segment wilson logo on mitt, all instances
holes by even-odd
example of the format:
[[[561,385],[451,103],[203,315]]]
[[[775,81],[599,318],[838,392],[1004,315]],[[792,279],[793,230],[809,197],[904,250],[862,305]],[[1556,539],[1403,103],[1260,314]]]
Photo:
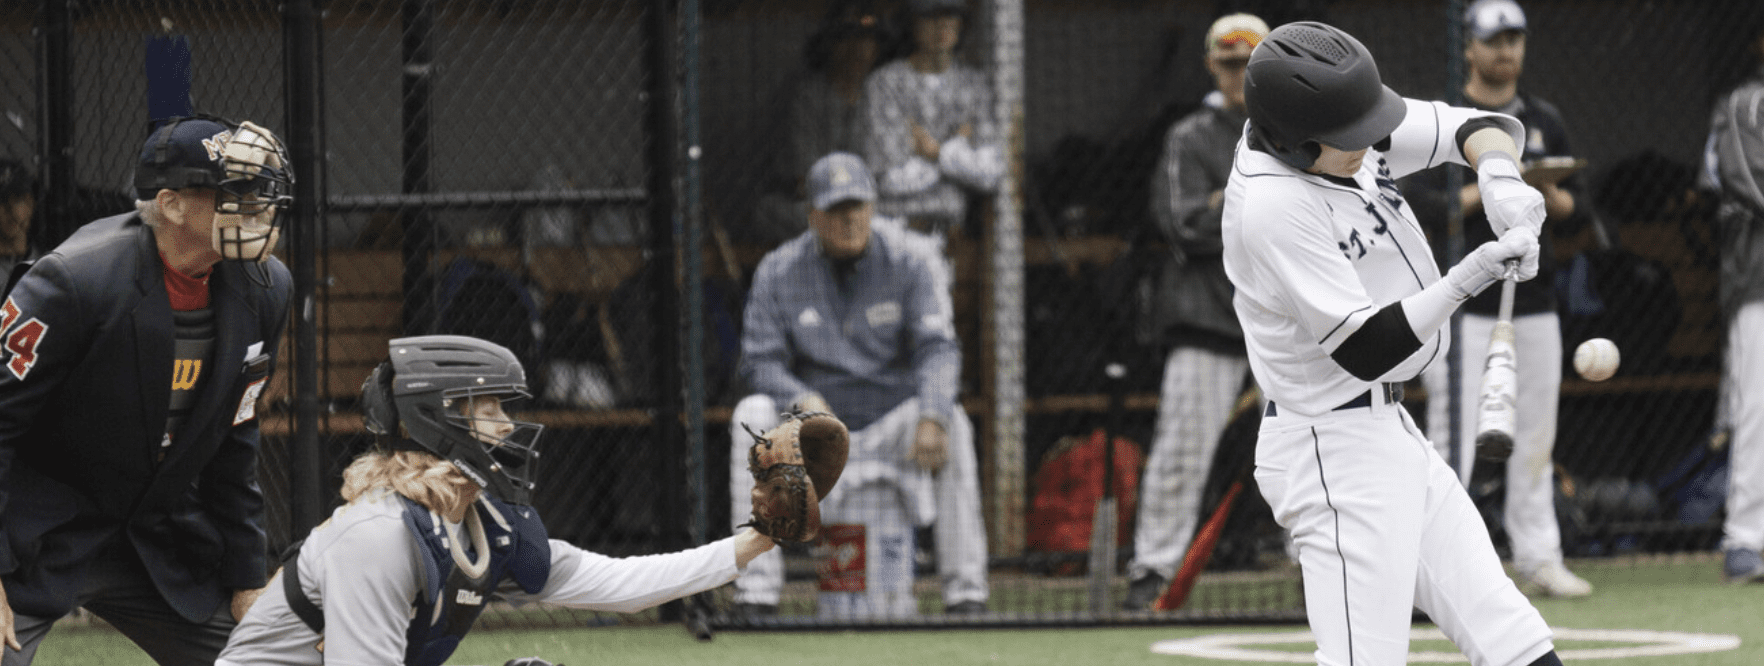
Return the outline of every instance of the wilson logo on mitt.
[[[751,494],[753,509],[749,524],[759,532],[777,540],[807,542],[816,538],[820,528],[819,500],[832,490],[842,473],[849,451],[849,433],[843,422],[826,412],[808,412],[797,414],[785,414],[783,423],[763,434],[743,424],[755,441],[749,451],[748,467],[756,482]]]

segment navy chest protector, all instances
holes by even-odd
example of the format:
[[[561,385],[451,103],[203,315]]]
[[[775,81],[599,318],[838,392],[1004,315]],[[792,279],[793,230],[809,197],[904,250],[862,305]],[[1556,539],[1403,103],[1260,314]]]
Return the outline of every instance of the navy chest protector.
[[[447,544],[447,532],[427,508],[403,496],[405,524],[422,548],[423,586],[413,604],[413,619],[407,631],[406,665],[413,666],[440,666],[453,652],[502,581],[512,580],[528,593],[537,594],[548,580],[550,557],[548,536],[538,514],[532,507],[512,505],[486,498],[473,506],[483,526],[491,558],[483,574],[475,579],[457,567]],[[300,589],[298,565],[299,544],[295,544],[284,558],[283,587],[291,609],[311,630],[323,635],[324,615]]]

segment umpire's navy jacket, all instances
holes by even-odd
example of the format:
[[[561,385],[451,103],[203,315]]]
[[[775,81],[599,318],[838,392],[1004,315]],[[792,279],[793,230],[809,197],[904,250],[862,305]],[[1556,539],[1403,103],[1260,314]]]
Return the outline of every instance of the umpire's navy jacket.
[[[177,612],[191,621],[204,621],[230,599],[231,590],[261,587],[265,583],[266,547],[262,494],[257,483],[258,423],[254,403],[272,366],[292,289],[288,269],[274,258],[256,268],[268,276],[269,289],[252,283],[242,262],[221,261],[212,271],[209,286],[216,335],[197,401],[174,439],[164,446],[173,379],[175,328],[154,232],[134,213],[92,221],[42,259],[14,285],[0,311],[0,567],[8,600],[15,612],[53,618],[69,612],[94,557],[112,536],[132,545],[157,589]]]

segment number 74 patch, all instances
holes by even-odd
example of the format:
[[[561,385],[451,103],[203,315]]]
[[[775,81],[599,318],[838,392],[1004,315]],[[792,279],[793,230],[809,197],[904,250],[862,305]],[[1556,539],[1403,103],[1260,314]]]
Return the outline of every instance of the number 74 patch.
[[[34,316],[13,328],[22,314],[12,298],[8,297],[3,306],[0,306],[0,335],[5,337],[0,345],[8,357],[6,364],[7,370],[20,380],[24,380],[37,360],[37,347],[49,331],[49,326]]]

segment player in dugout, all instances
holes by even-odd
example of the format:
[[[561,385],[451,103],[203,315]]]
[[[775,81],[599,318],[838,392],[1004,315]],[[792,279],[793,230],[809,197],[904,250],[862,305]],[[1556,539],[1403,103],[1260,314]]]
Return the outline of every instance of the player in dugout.
[[[1511,115],[1403,98],[1382,83],[1374,58],[1360,41],[1330,25],[1304,21],[1276,27],[1251,53],[1245,91],[1249,118],[1225,193],[1223,232],[1225,268],[1237,290],[1233,306],[1243,326],[1253,375],[1268,399],[1255,450],[1255,480],[1278,522],[1291,533],[1301,566],[1307,617],[1317,643],[1315,658],[1322,664],[1399,664],[1407,661],[1414,608],[1423,610],[1475,665],[1559,666],[1550,627],[1506,574],[1466,489],[1401,404],[1401,384],[1442,358],[1450,344],[1447,321],[1464,301],[1502,279],[1513,259],[1516,280],[1536,275],[1544,197],[1520,179],[1517,162],[1524,129]],[[1441,275],[1424,234],[1393,179],[1450,162],[1476,167],[1482,200],[1498,236]]]
[[[582,609],[634,612],[730,582],[756,556],[775,547],[772,539],[750,529],[686,551],[621,559],[603,556],[549,537],[531,501],[538,464],[537,445],[542,426],[509,417],[504,402],[530,398],[524,368],[508,349],[480,339],[461,336],[422,336],[391,340],[390,359],[376,367],[363,386],[364,425],[375,437],[375,447],[355,459],[343,474],[343,505],[293,549],[278,574],[231,635],[218,666],[265,664],[398,664],[436,666],[445,662],[491,600],[542,601]]]

